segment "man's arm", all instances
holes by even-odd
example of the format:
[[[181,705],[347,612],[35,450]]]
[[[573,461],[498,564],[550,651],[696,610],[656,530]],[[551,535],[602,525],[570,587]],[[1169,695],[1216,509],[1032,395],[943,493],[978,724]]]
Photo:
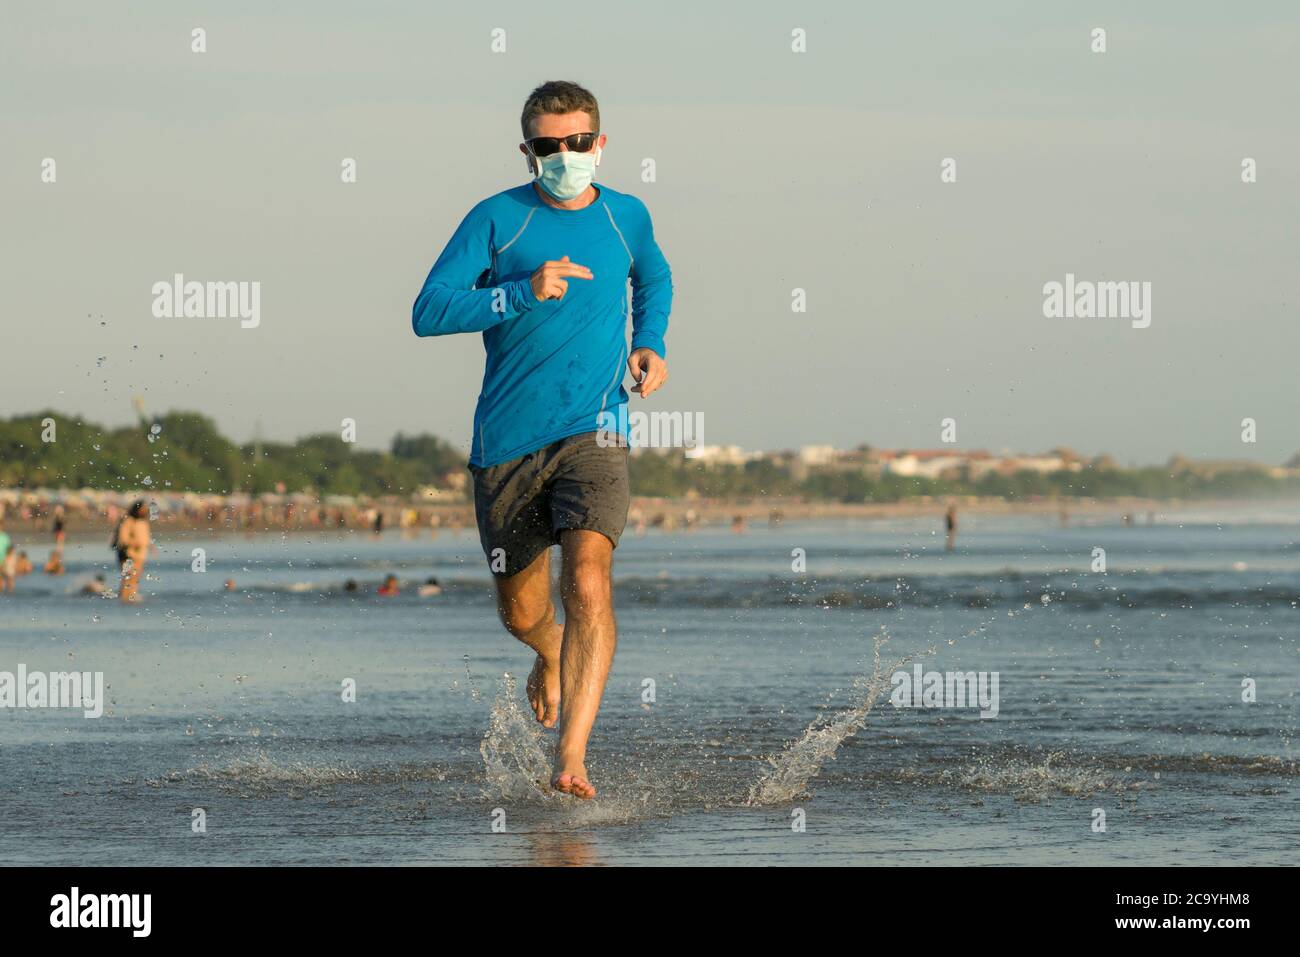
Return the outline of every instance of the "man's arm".
[[[633,261],[631,272],[633,295],[633,326],[632,349],[650,348],[661,358],[666,358],[665,337],[673,294],[670,267],[654,237],[652,224],[648,210],[641,206],[641,221],[636,229],[632,249]]]
[[[413,306],[412,327],[418,337],[482,331],[506,320],[518,317],[538,303],[529,278],[512,281],[496,287],[476,288],[477,283],[491,266],[491,231],[489,218],[477,208],[467,215],[433,266]]]
[[[629,368],[640,384],[632,389],[645,398],[662,386],[667,379],[665,338],[673,294],[670,268],[654,237],[652,223],[648,211],[638,202],[640,216],[633,232],[631,248],[633,259],[631,275],[633,297],[632,324],[632,350],[629,360]]]

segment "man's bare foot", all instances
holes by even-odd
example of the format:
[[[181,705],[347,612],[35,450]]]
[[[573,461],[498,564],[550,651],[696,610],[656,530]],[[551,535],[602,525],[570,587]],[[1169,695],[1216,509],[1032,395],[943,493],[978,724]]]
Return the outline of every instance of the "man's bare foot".
[[[557,721],[560,698],[560,670],[558,658],[549,662],[539,653],[526,684],[526,693],[538,720],[546,727],[554,727]]]
[[[588,800],[595,797],[596,791],[589,781],[584,764],[578,763],[572,767],[562,764],[553,776],[552,781],[552,787],[560,792],[570,794],[581,799]]]

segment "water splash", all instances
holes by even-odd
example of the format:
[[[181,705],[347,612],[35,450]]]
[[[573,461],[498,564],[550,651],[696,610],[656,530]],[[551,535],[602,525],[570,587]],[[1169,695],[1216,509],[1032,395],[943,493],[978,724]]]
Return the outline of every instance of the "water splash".
[[[873,667],[870,675],[855,680],[856,702],[849,707],[814,720],[799,739],[787,745],[783,751],[766,759],[771,768],[764,771],[750,787],[746,805],[757,806],[784,803],[806,794],[809,781],[819,772],[826,760],[833,760],[838,747],[864,725],[874,705],[890,684],[890,676],[911,659],[903,659],[886,668],[882,664],[881,651],[889,639],[883,628],[874,641]]]
[[[531,821],[532,826],[544,829],[585,827],[633,822],[672,812],[673,807],[671,787],[665,776],[654,774],[644,766],[636,767],[610,756],[601,764],[606,776],[598,777],[598,794],[592,801],[579,800],[553,790],[549,784],[552,772],[551,748],[534,714],[520,706],[515,679],[507,673],[503,675],[489,718],[489,726],[480,747],[485,771],[482,796],[492,801],[509,800],[529,804],[544,803],[548,810],[545,818]]]
[[[548,798],[552,796],[549,785],[552,767],[547,755],[541,728],[532,714],[525,714],[519,706],[515,680],[509,673],[503,675],[502,688],[495,701],[490,716],[488,729],[480,746],[488,786],[485,796],[512,798]]]
[[[900,782],[934,788],[956,788],[971,792],[1009,795],[1020,801],[1039,803],[1057,795],[1084,797],[1100,792],[1133,790],[1136,785],[1104,770],[1093,761],[1078,762],[1062,751],[1050,751],[1036,755],[982,756],[968,765],[934,770],[910,768],[900,770],[896,778]]]

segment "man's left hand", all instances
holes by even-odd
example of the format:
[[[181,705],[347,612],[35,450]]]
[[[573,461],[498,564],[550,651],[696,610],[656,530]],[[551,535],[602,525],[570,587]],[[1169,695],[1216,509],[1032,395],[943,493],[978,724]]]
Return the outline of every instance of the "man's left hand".
[[[639,393],[642,398],[647,398],[666,383],[668,376],[666,362],[659,355],[649,348],[639,348],[632,352],[628,360],[629,369],[638,382],[631,391]]]

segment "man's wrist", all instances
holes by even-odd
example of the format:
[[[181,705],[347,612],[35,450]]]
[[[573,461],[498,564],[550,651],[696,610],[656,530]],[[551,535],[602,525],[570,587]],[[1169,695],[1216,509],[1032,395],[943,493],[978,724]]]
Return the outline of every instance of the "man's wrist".
[[[644,333],[633,338],[631,347],[633,352],[642,349],[647,349],[655,353],[661,360],[666,358],[665,352],[666,352],[664,340],[658,336]]]
[[[531,276],[517,281],[512,284],[513,288],[509,293],[509,306],[517,313],[528,311],[539,302],[532,288]]]

